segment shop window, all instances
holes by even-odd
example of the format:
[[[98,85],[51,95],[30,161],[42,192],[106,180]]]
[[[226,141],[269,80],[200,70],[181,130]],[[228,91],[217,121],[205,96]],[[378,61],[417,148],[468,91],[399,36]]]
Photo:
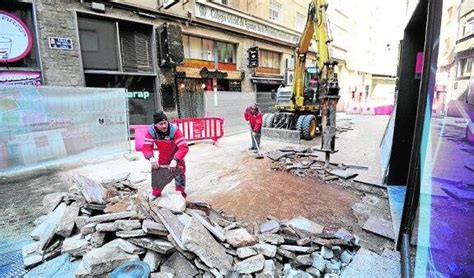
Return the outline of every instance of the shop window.
[[[469,19],[465,24],[463,28],[463,37],[466,37],[472,34],[474,34],[474,19]]]
[[[190,57],[190,53],[189,40],[189,36],[187,35],[183,35],[183,47],[184,55],[185,59],[189,59]]]
[[[202,59],[205,60],[210,61],[214,61],[214,41],[207,39],[202,39]]]
[[[458,72],[457,77],[460,78],[466,77],[470,77],[472,70],[472,62],[473,58],[471,57],[467,58],[461,59],[458,61]]]
[[[189,36],[189,44],[190,54],[189,58],[201,60],[202,58],[202,43],[201,38]]]
[[[96,19],[79,17],[78,20],[81,49],[83,64],[85,69],[110,70],[119,70],[118,65],[117,34],[115,22]]]
[[[306,16],[300,13],[296,12],[295,23],[296,31],[301,32],[303,32],[304,29],[306,24]]]
[[[269,19],[278,23],[282,22],[281,21],[281,13],[282,5],[275,0],[271,0],[270,2],[270,6],[269,15],[270,13]]]
[[[229,63],[235,64],[235,45],[233,44],[221,42],[217,42],[216,47],[217,47],[218,55],[218,62]]]

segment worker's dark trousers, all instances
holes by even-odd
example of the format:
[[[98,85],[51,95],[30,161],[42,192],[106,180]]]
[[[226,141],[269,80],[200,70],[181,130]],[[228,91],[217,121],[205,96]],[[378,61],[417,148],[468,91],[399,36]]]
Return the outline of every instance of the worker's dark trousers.
[[[182,168],[183,170],[181,174],[177,174],[175,177],[175,187],[176,191],[184,192],[186,183],[185,168],[184,161],[180,161],[182,162],[178,163],[178,167]],[[152,185],[153,195],[157,196],[160,195],[162,190],[163,190],[166,185],[165,185],[161,187],[155,185],[160,184],[159,180],[161,178],[159,174],[157,169],[153,169],[151,170],[152,174]]]
[[[260,142],[261,136],[261,132],[257,132],[255,135],[255,141],[253,138],[252,133],[252,129],[250,132],[252,144],[252,149],[256,149],[256,144],[257,142],[259,149],[260,147]]]

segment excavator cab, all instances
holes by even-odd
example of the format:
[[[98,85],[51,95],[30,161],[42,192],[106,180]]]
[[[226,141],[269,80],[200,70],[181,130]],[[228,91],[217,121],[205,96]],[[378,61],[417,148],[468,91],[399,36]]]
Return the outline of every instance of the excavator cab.
[[[304,99],[304,103],[305,105],[318,103],[318,84],[319,72],[317,67],[313,66],[314,67],[310,67],[306,68],[304,78],[304,94],[303,92]]]

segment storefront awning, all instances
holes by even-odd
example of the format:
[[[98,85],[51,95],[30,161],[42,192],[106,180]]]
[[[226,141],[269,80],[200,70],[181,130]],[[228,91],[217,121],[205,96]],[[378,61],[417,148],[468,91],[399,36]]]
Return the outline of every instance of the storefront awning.
[[[250,79],[253,83],[268,84],[274,84],[278,85],[282,83],[284,80],[284,78],[272,77],[250,77]]]

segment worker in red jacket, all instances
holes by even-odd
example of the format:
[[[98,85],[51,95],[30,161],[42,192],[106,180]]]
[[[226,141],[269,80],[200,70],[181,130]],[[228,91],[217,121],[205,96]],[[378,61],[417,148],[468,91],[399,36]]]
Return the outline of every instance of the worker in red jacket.
[[[153,115],[154,120],[154,124],[150,126],[148,131],[144,139],[144,143],[142,151],[146,159],[149,160],[152,168],[152,179],[151,183],[152,189],[150,199],[153,200],[160,196],[163,189],[156,186],[160,178],[157,173],[160,166],[167,166],[171,172],[176,172],[175,183],[175,190],[180,193],[185,199],[187,195],[185,192],[185,163],[184,159],[189,150],[187,142],[182,133],[177,126],[169,122],[165,113],[161,111]],[[153,148],[156,143],[159,154],[158,159],[154,157]],[[181,168],[180,171],[176,171],[177,167]]]
[[[259,110],[258,106],[255,103],[253,106],[249,106],[245,109],[244,118],[248,123],[249,121],[251,135],[252,145],[252,147],[248,149],[250,150],[257,150],[257,146],[260,148],[261,129],[262,125],[262,115]]]

